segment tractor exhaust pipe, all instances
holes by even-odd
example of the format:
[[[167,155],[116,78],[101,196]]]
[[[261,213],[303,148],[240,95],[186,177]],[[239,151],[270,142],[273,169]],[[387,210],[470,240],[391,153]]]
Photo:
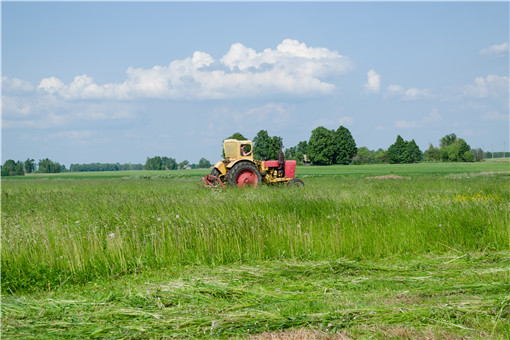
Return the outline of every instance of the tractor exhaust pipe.
[[[285,167],[284,154],[282,150],[282,143],[280,140],[280,151],[278,157],[278,166],[279,164],[278,171],[278,177],[285,177]]]

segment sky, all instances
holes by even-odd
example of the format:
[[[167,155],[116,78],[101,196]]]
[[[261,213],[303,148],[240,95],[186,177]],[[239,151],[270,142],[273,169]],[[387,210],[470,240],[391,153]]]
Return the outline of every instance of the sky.
[[[358,147],[365,146],[372,150],[387,149],[400,134],[405,140],[415,139],[422,152],[448,134],[455,133],[472,147],[492,151],[509,151],[509,2],[261,2],[257,3],[217,2],[1,2],[2,113],[1,122],[2,160],[50,159],[68,167],[73,163],[145,163],[147,157],[165,156],[196,164],[202,156],[213,163],[221,159],[222,141],[237,131],[250,140],[261,130],[283,138],[284,148],[310,138],[311,131],[320,125],[335,130],[341,125],[349,129]]]

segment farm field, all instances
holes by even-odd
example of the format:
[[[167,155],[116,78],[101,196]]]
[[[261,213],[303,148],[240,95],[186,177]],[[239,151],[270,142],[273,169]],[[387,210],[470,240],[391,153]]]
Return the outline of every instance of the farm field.
[[[2,179],[1,251],[2,297],[2,338],[261,338],[298,338],[337,339],[368,337],[383,338],[510,338],[510,294],[509,165],[508,159],[468,164],[432,163],[389,165],[298,167],[297,176],[305,180],[306,188],[266,187],[220,191],[201,188],[197,183],[208,170],[44,174]]]

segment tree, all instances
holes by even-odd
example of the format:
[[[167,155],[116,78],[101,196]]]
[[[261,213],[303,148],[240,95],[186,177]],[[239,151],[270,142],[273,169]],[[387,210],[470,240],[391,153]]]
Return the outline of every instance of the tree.
[[[446,161],[456,162],[463,161],[474,161],[475,157],[471,152],[470,146],[461,138],[455,138],[455,140],[449,144],[443,143],[444,137],[441,141],[441,160]]]
[[[303,162],[304,158],[304,156],[307,152],[307,148],[308,144],[307,141],[300,141],[297,145],[289,148],[286,148],[284,152],[285,158],[285,159],[289,160],[291,159],[295,160],[299,162]]]
[[[340,126],[334,133],[335,155],[335,164],[349,164],[354,156],[356,155],[357,150],[355,141],[351,134],[349,130],[343,126]]]
[[[182,162],[178,164],[178,168],[180,169],[184,169],[185,167],[189,166],[189,161],[185,160],[183,161]]]
[[[353,164],[369,164],[373,162],[374,160],[373,156],[374,152],[370,151],[367,147],[362,147],[357,149],[357,152],[352,161]]]
[[[27,173],[33,173],[35,170],[35,163],[34,159],[31,159],[27,158],[27,159],[24,163],[24,171]]]
[[[484,159],[485,158],[485,154],[483,150],[480,148],[476,148],[478,149],[473,149],[470,151],[474,154],[475,158],[476,161],[480,161]]]
[[[403,157],[403,162],[406,163],[413,163],[420,162],[421,160],[423,155],[421,151],[413,139],[409,142],[406,142],[406,146],[405,151]]]
[[[436,148],[431,144],[429,144],[429,148],[425,151],[424,156],[424,160],[427,161],[440,161],[441,159],[441,151],[437,148]]]
[[[36,172],[43,173],[60,173],[60,172],[65,170],[65,167],[61,165],[57,162],[54,162],[47,158],[46,159],[40,160],[39,159],[38,167],[38,171]]]
[[[23,166],[23,164],[21,161],[15,162],[14,160],[10,159],[6,161],[2,167],[1,174],[1,176],[24,176],[25,174]]]
[[[440,147],[441,149],[450,145],[454,143],[457,139],[456,135],[454,133],[447,135],[440,139]]]
[[[416,144],[414,140],[409,142],[404,140],[400,135],[398,135],[395,143],[391,145],[388,149],[388,162],[391,164],[414,163],[420,161],[422,157],[422,153],[419,148]]]
[[[387,163],[388,161],[388,152],[380,148],[374,153],[373,158],[376,164],[377,163]]]
[[[198,163],[197,168],[210,168],[211,166],[211,165],[210,161],[204,158],[201,158]]]
[[[320,126],[312,131],[308,144],[307,150],[307,154],[310,160],[313,164],[320,165],[329,165],[334,164],[337,150],[335,143],[334,130],[329,130],[324,127]]]
[[[144,169],[145,170],[162,170],[162,160],[160,156],[156,156],[151,158],[148,157],[145,164]]]
[[[254,138],[253,141],[254,153],[254,158],[257,159],[266,160],[270,159],[274,160],[278,159],[280,148],[280,142],[282,142],[282,138],[275,136],[271,137],[266,130],[260,130]]]
[[[404,139],[399,135],[398,135],[395,143],[391,145],[388,149],[388,162],[391,164],[398,164],[403,163],[403,153],[404,155],[406,145]]]
[[[167,157],[162,157],[161,162],[162,160],[162,162],[161,166],[163,170],[177,170],[178,166],[177,162],[175,159]]]

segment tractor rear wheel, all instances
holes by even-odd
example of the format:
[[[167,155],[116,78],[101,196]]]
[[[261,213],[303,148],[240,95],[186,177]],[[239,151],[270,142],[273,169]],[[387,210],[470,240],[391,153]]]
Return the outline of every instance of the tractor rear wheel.
[[[227,175],[227,182],[231,185],[235,185],[238,187],[250,186],[257,187],[262,181],[262,177],[259,170],[255,164],[248,162],[244,161],[235,164],[230,170]]]

